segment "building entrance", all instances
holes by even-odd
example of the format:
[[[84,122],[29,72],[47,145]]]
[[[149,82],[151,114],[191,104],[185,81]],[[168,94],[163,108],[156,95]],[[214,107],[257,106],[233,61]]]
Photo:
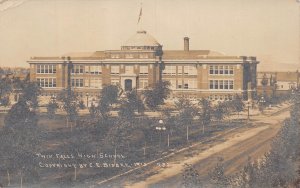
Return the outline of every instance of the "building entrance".
[[[126,79],[125,82],[125,91],[131,91],[132,89],[132,80],[130,79]]]

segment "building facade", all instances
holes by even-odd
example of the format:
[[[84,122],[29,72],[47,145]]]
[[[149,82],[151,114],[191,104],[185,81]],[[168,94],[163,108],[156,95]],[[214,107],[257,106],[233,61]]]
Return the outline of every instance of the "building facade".
[[[246,100],[248,96],[253,96],[256,86],[256,71],[258,62],[255,57],[235,56],[226,56],[220,53],[208,50],[189,50],[189,37],[184,38],[184,50],[163,50],[162,45],[157,42],[154,38],[145,31],[139,31],[122,45],[120,50],[109,50],[83,54],[68,54],[63,57],[32,57],[28,62],[30,65],[30,77],[32,81],[36,81],[43,89],[43,95],[52,96],[70,84],[74,90],[83,96],[95,96],[99,95],[99,90],[105,85],[118,85],[124,91],[135,89],[139,92],[155,85],[159,80],[165,80],[170,82],[172,91],[172,97],[178,97],[199,98],[203,97],[215,100],[223,100],[232,98],[236,94],[243,95]]]
[[[285,72],[280,71],[276,72],[263,71],[257,73],[257,91],[258,95],[262,95],[265,91],[265,94],[270,96],[275,92],[279,94],[286,94],[290,92],[290,91],[299,87],[299,81],[300,75],[298,71],[292,72],[289,71]],[[264,79],[265,81],[265,86],[262,85]]]

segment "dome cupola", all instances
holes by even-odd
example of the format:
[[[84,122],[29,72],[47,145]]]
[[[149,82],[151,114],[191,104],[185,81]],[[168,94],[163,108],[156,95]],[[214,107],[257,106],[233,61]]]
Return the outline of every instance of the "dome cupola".
[[[137,31],[137,33],[127,40],[121,47],[122,50],[156,50],[161,49],[161,45],[159,44],[155,38],[148,34],[147,33],[146,31],[142,30],[141,31]]]

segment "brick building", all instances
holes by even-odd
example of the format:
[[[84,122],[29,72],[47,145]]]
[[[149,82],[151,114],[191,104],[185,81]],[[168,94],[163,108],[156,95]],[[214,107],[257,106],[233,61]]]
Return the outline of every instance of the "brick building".
[[[43,95],[50,96],[67,87],[68,83],[68,70],[70,70],[70,83],[75,91],[79,93],[83,96],[95,96],[99,94],[99,90],[105,85],[113,84],[118,85],[125,91],[130,90],[134,88],[138,91],[142,91],[146,88],[152,86],[160,80],[166,80],[171,83],[172,97],[182,97],[197,98],[204,97],[212,99],[222,100],[231,98],[236,94],[241,94],[246,99],[249,94],[253,95],[253,91],[256,87],[256,71],[258,62],[255,57],[235,56],[226,56],[220,53],[208,50],[189,50],[189,37],[184,38],[184,50],[164,50],[161,44],[145,31],[139,31],[121,46],[121,50],[115,50],[97,51],[92,53],[76,54],[68,54],[63,57],[32,57],[28,62],[30,65],[30,77],[32,81],[37,81],[43,89]]]

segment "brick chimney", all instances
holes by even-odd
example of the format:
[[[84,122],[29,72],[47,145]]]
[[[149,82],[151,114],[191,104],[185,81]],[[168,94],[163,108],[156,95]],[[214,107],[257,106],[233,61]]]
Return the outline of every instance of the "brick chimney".
[[[189,51],[189,38],[188,37],[184,37],[184,51]]]

